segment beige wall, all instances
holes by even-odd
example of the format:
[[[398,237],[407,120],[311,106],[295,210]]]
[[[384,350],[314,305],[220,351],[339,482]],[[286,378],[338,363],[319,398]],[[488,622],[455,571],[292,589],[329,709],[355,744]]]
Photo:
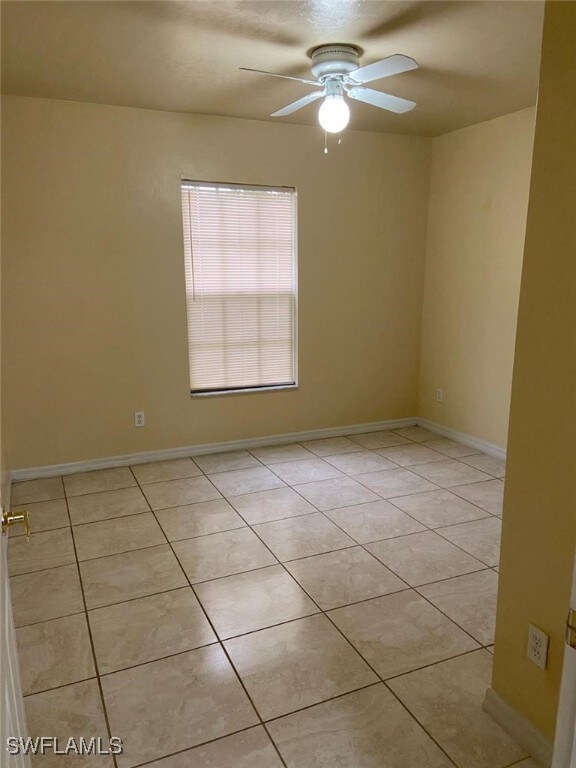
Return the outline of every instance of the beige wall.
[[[447,427],[504,447],[506,442],[518,300],[528,198],[535,110],[527,109],[434,139],[430,196],[421,353],[419,415]],[[436,402],[437,388],[443,388],[443,402]]]
[[[13,469],[129,453],[403,417],[415,415],[431,140],[423,138],[347,131],[342,145],[323,155],[323,134],[315,128],[6,96],[3,111],[4,392],[7,436]],[[297,186],[299,195],[299,339],[300,385],[298,391],[191,400],[188,392],[186,325],[179,183],[182,178]],[[147,427],[133,428],[133,410],[145,410]]]
[[[551,739],[553,735],[563,652],[563,627],[568,604],[576,531],[576,104],[574,85],[576,78],[576,3],[553,2],[546,5],[540,86],[517,335],[508,450],[508,470],[503,519],[502,567],[498,611],[493,689],[533,722]],[[527,623],[532,622],[551,635],[549,665],[545,672],[526,660]]]

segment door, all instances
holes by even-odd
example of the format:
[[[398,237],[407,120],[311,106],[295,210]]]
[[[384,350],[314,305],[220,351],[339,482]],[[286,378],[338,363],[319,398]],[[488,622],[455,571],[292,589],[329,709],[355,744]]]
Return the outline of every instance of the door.
[[[30,758],[21,754],[17,755],[10,755],[7,750],[7,738],[12,737],[23,737],[27,735],[17,656],[16,651],[15,634],[10,595],[10,590],[7,567],[7,535],[0,535],[0,685],[2,689],[0,701],[0,766],[8,768],[30,768]]]
[[[567,624],[567,631],[559,705],[552,768],[576,768],[576,558],[573,573],[570,606]]]

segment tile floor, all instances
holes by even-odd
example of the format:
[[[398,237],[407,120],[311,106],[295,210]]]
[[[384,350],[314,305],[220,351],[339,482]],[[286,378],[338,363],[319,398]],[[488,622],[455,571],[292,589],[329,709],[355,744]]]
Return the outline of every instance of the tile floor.
[[[399,429],[97,471],[13,484],[13,509],[28,507],[34,532],[29,543],[15,533],[9,540],[9,567],[28,722],[31,735],[118,736],[124,741],[124,754],[115,758],[35,757],[35,765],[175,768],[496,768],[532,765],[523,750],[480,709],[491,671],[504,463],[418,427]]]

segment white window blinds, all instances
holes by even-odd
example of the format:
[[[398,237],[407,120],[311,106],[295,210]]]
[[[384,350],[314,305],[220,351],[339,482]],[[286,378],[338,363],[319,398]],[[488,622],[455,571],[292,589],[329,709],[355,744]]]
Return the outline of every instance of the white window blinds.
[[[182,187],[182,203],[188,326],[190,386],[192,392],[207,392],[291,385],[295,383],[296,246],[296,193],[293,189],[183,182]]]

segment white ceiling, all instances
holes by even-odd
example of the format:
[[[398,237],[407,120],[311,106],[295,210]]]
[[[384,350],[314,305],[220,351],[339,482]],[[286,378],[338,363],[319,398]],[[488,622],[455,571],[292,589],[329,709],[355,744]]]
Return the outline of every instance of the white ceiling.
[[[3,0],[2,5],[2,93],[266,120],[271,112],[306,94],[310,88],[300,83],[238,71],[241,65],[309,78],[309,48],[329,42],[353,43],[365,50],[360,63],[367,64],[398,52],[417,59],[420,69],[375,82],[371,86],[418,102],[417,108],[406,115],[396,115],[353,101],[350,128],[422,135],[437,135],[536,104],[543,2],[528,0],[435,0],[400,2],[385,0],[191,0],[187,2],[144,0],[134,2]],[[317,124],[317,103],[279,120],[301,124]]]

